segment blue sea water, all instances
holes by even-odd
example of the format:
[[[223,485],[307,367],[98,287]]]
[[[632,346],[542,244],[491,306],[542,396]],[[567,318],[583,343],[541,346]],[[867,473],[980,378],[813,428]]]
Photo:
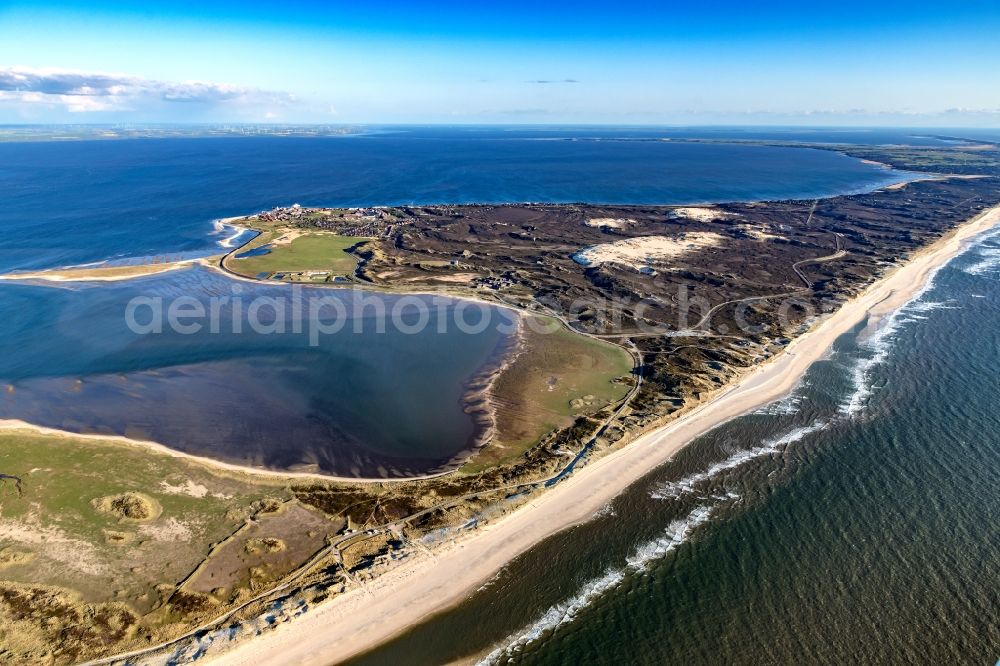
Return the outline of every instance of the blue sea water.
[[[375,128],[361,135],[326,137],[252,137],[0,142],[0,271],[201,256],[240,244],[239,236],[215,220],[280,205],[364,205],[451,202],[518,202],[522,201],[664,203],[823,196],[878,187],[906,176],[828,151],[747,145],[668,143],[652,130],[500,128]],[[190,297],[205,308],[234,290],[233,281],[196,269],[109,285],[48,286],[0,283],[0,409],[0,415],[73,431],[110,433],[157,441],[182,450],[265,467],[307,469],[348,476],[401,476],[435,470],[472,445],[478,434],[462,395],[473,377],[495,359],[510,334],[500,329],[500,310],[490,309],[499,324],[473,335],[454,330],[408,335],[341,332],[312,347],[304,335],[213,334],[140,336],[125,327],[126,306],[135,296]],[[229,308],[221,310],[224,320],[239,319]],[[432,312],[448,312],[454,305],[432,306]]]
[[[906,177],[829,151],[755,146],[663,142],[659,131],[598,128],[378,128],[356,136],[138,139],[0,142],[0,271],[200,256],[238,245],[241,239],[214,220],[280,205],[362,205],[453,202],[579,201],[633,203],[681,203],[714,200],[814,197],[873,188]],[[137,335],[124,324],[127,305],[133,297],[191,298],[207,309],[215,298],[233,296],[233,281],[196,269],[120,283],[49,286],[0,283],[0,411],[0,415],[73,431],[116,434],[157,441],[182,450],[272,468],[308,469],[346,476],[401,476],[436,470],[474,443],[477,429],[462,398],[466,385],[502,351],[510,332],[501,330],[500,309],[487,308],[498,324],[474,335],[453,330],[412,335],[341,332],[312,347],[304,335],[257,335],[244,328],[241,334]],[[245,297],[263,289],[287,295],[287,287],[247,288]],[[226,307],[220,312],[226,321],[241,318]]]
[[[870,189],[902,180],[903,175],[825,150],[744,145],[625,141],[616,139],[652,139],[666,135],[666,131],[583,128],[555,130],[474,128],[393,128],[355,136],[138,139],[64,142],[0,142],[0,231],[5,235],[0,257],[0,272],[74,265],[133,257],[174,257],[215,251],[229,232],[214,228],[213,220],[291,204],[340,206],[449,203],[562,202],[679,204],[712,201],[811,198]],[[778,134],[786,140],[805,135],[819,142],[831,138],[830,133]],[[766,138],[762,132],[749,132],[748,138]],[[733,139],[732,130],[718,136]]]

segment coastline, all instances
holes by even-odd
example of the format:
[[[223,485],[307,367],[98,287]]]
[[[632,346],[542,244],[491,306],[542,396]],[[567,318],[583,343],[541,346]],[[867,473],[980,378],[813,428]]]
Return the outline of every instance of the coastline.
[[[462,409],[473,420],[475,431],[466,446],[445,462],[422,474],[398,477],[369,477],[341,476],[329,473],[262,468],[182,451],[156,441],[113,434],[81,433],[40,425],[16,418],[0,419],[0,431],[19,431],[67,439],[101,441],[142,448],[155,453],[187,460],[219,472],[232,473],[277,481],[321,481],[362,485],[372,484],[416,482],[430,480],[453,474],[473,456],[490,442],[495,433],[495,411],[493,389],[495,382],[524,350],[523,316],[547,316],[522,309],[510,304],[492,301],[472,295],[457,294],[444,289],[438,291],[424,290],[397,291],[354,284],[349,286],[335,285],[303,285],[313,289],[341,289],[359,288],[389,295],[431,296],[473,302],[481,305],[510,311],[516,316],[516,329],[491,355],[485,364],[463,383]],[[183,261],[157,272],[163,272],[197,265],[235,281],[240,281],[277,288],[289,288],[294,285],[258,280],[239,275],[221,267],[221,260],[216,256]],[[0,280],[27,281],[38,279],[48,282],[93,282],[94,278],[65,278],[15,274],[8,276],[0,276]],[[104,279],[100,281],[130,280],[142,276],[132,275]]]
[[[556,532],[588,520],[604,504],[657,466],[666,462],[689,442],[720,424],[786,395],[814,362],[823,358],[836,340],[867,317],[878,318],[898,309],[918,295],[936,271],[964,250],[971,239],[1000,223],[1000,206],[990,208],[953,229],[931,245],[921,249],[805,333],[792,341],[784,352],[752,370],[691,411],[664,426],[640,436],[631,443],[585,465],[560,484],[495,523],[489,524],[435,552],[435,558],[418,558],[389,571],[363,586],[347,592],[303,617],[240,645],[210,660],[217,665],[264,663],[329,664],[362,653],[406,631],[429,615],[456,604],[509,561]]]
[[[26,273],[9,273],[0,275],[0,280],[15,281],[72,282],[118,282],[156,275],[200,265],[209,266],[213,264],[216,255],[156,264],[143,264],[123,266],[111,266],[88,268],[74,268],[52,269]]]
[[[273,470],[226,462],[177,450],[154,441],[133,439],[120,435],[110,435],[86,433],[77,433],[38,425],[17,419],[0,419],[0,431],[18,431],[70,439],[98,441],[142,448],[159,454],[177,458],[181,458],[206,467],[217,472],[235,473],[282,482],[308,480],[362,484],[378,484],[412,482],[436,478],[452,473],[453,469],[419,476],[403,477],[341,477],[322,473]]]
[[[464,384],[462,401],[463,411],[471,417],[475,425],[475,430],[466,449],[455,456],[444,466],[449,471],[456,471],[483,448],[491,442],[497,433],[496,418],[496,397],[494,389],[497,380],[515,361],[525,350],[523,315],[519,315],[515,332],[500,342],[485,365]]]
[[[250,229],[244,226],[235,224],[236,220],[243,220],[247,216],[235,216],[213,220],[213,224],[217,233],[225,231],[227,227],[232,230],[231,234],[217,243],[226,252],[167,262],[118,265],[106,265],[106,262],[97,262],[91,265],[71,266],[23,272],[15,272],[0,274],[0,280],[15,281],[68,282],[116,282],[157,275],[198,265],[211,267],[224,256],[233,253],[233,242]]]
[[[157,453],[187,460],[219,472],[234,473],[277,481],[319,481],[356,484],[360,485],[427,481],[452,474],[490,442],[496,431],[493,387],[498,377],[524,350],[522,317],[538,315],[507,303],[488,300],[472,294],[456,293],[448,288],[401,290],[353,283],[348,285],[298,285],[302,287],[316,289],[360,289],[390,295],[443,297],[454,300],[462,300],[513,312],[517,318],[517,329],[465,383],[461,402],[463,411],[473,420],[476,429],[467,446],[448,460],[423,474],[401,477],[370,477],[340,476],[328,473],[261,468],[181,451],[159,442],[111,434],[79,433],[40,425],[19,419],[0,419],[0,431],[19,431],[61,438],[101,441],[142,448]],[[15,273],[0,275],[0,280],[19,282],[57,283],[88,282],[119,282],[199,266],[234,281],[276,288],[290,288],[296,285],[250,278],[231,271],[224,266],[224,261],[254,239],[250,238],[239,246],[228,245],[225,253],[160,264],[146,264],[124,267],[133,271],[122,273],[120,267],[48,269],[32,273]],[[214,220],[217,225],[227,225],[245,232],[252,228],[233,224],[237,220],[244,220],[246,215]],[[115,274],[95,276],[93,271],[109,271]]]

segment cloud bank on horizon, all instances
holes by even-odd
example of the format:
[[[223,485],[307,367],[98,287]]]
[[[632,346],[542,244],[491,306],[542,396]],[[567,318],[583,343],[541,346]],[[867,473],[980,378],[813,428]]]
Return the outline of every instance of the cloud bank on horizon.
[[[16,0],[0,5],[0,123],[121,122],[445,123],[792,124],[1000,126],[1000,6],[975,0],[946,7],[934,2],[888,0],[875,6],[854,1],[797,3],[780,0],[760,6],[724,0],[675,4],[642,0],[619,8],[587,0],[565,4],[511,0],[501,6],[479,6],[445,0],[421,3],[381,0],[365,3],[289,1],[245,3],[150,0],[131,9],[110,0]]]
[[[0,103],[24,107],[39,105],[58,111],[62,110],[71,114],[85,114],[99,112],[126,113],[153,113],[165,111],[165,106],[173,104],[187,104],[211,107],[230,105],[258,108],[275,108],[295,103],[295,96],[289,93],[267,91],[222,83],[187,81],[173,83],[148,79],[136,76],[48,68],[0,67]]]

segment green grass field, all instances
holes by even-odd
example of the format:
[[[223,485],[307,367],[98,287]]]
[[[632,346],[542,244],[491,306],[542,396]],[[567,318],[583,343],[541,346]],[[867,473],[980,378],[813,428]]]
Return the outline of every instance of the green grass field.
[[[4,569],[0,574],[1,579],[62,585],[77,590],[89,601],[105,601],[118,589],[125,593],[118,600],[132,600],[139,609],[152,599],[142,598],[153,584],[176,582],[202,561],[211,544],[229,534],[244,521],[252,503],[265,497],[285,498],[289,494],[282,484],[262,479],[247,482],[235,475],[216,474],[198,463],[117,442],[91,440],[17,432],[0,432],[0,472],[22,477],[23,495],[19,496],[8,480],[0,488],[0,541],[6,546],[33,553],[32,565]],[[97,510],[92,503],[96,499],[128,492],[140,492],[162,505],[162,514],[147,523],[123,521]],[[117,544],[107,538],[108,531],[126,534],[130,541]],[[34,542],[37,534],[46,534],[46,542]],[[131,570],[138,565],[142,570],[139,574]]]
[[[462,471],[473,473],[514,458],[535,444],[545,435],[555,429],[570,426],[577,415],[593,413],[622,399],[629,391],[631,382],[621,380],[629,375],[633,367],[632,356],[621,347],[573,333],[560,326],[549,332],[537,332],[528,327],[526,334],[527,349],[500,376],[493,387],[498,433],[495,441],[466,464]]]
[[[265,232],[252,243],[241,249],[238,254],[271,242],[270,253],[244,258],[229,257],[226,262],[226,267],[233,271],[246,276],[255,277],[262,273],[314,271],[330,271],[332,276],[347,275],[353,272],[357,262],[356,258],[349,254],[345,250],[368,239],[360,237],[339,236],[327,233],[311,233],[296,237],[290,242],[283,244],[280,240],[282,234],[274,232]]]

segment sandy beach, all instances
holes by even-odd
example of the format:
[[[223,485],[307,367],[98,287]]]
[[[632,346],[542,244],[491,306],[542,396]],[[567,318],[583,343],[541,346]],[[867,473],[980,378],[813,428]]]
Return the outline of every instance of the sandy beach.
[[[627,446],[589,464],[523,508],[426,557],[411,560],[359,588],[355,588],[297,620],[287,623],[212,660],[213,664],[332,664],[376,646],[438,611],[459,602],[513,558],[555,532],[588,520],[608,501],[657,466],[665,462],[690,441],[718,425],[789,393],[812,363],[824,357],[836,339],[871,314],[874,319],[900,308],[922,289],[935,270],[961,252],[972,237],[1000,223],[1000,207],[991,208],[918,253],[790,344],[784,353],[757,368],[707,402],[678,419],[639,438]]]
[[[200,265],[206,266],[213,265],[218,256],[211,256],[170,262],[116,266],[108,266],[89,268],[69,268],[0,275],[0,280],[23,281],[68,282],[115,282],[150,276]]]
[[[214,267],[224,255],[216,254],[175,261],[168,261],[153,263],[118,265],[100,265],[75,266],[26,272],[16,272],[0,275],[0,280],[21,281],[64,282],[116,282],[155,275],[196,266]],[[235,221],[245,219],[245,215],[218,219],[214,221],[216,232],[221,233],[227,230],[231,232],[229,236],[218,242],[221,247],[231,249],[234,243],[249,228],[235,224]]]
[[[79,433],[37,425],[18,419],[0,419],[0,431],[16,431],[62,438],[77,441],[84,440],[97,441],[145,448],[159,454],[184,459],[217,471],[223,471],[282,482],[313,480],[318,481],[356,483],[402,483],[435,478],[452,473],[447,471],[417,476],[403,477],[343,477],[316,472],[302,472],[290,470],[273,470],[226,462],[177,450],[155,441],[137,439],[119,435]]]

